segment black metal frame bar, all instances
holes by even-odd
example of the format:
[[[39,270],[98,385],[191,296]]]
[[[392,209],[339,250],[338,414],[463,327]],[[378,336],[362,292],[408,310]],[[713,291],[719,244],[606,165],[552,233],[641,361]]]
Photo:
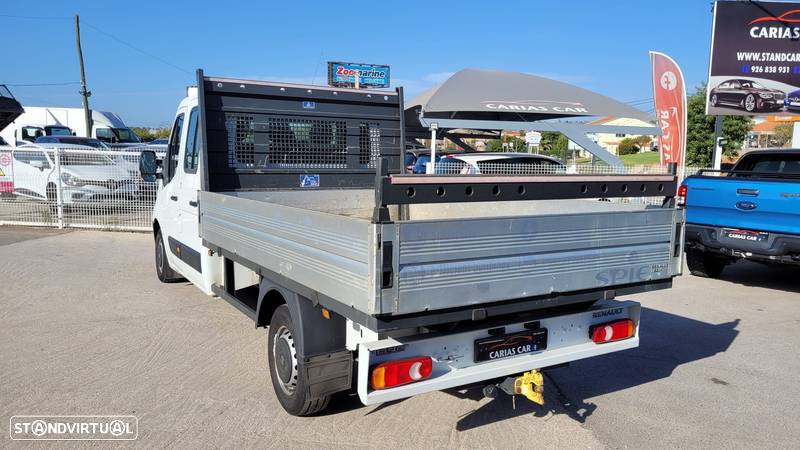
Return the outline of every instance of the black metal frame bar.
[[[384,160],[379,160],[376,171],[375,196],[376,205],[373,220],[377,222],[388,222],[387,205],[397,205],[460,202],[516,201],[638,197],[664,197],[664,205],[668,205],[677,192],[677,166],[670,163],[669,174],[657,175],[454,175],[389,175]]]

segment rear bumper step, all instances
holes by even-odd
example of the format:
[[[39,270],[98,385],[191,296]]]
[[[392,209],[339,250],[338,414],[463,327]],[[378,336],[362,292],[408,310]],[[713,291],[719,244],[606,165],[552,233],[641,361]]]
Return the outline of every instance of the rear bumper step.
[[[721,229],[727,227],[720,227],[692,224],[686,224],[686,248],[712,252],[734,257],[745,257],[760,260],[780,262],[800,262],[800,235],[792,235],[780,233],[769,233],[769,239],[765,242],[736,241],[720,237]]]
[[[547,348],[543,351],[478,363],[474,362],[474,341],[490,336],[488,328],[452,334],[383,339],[378,341],[362,343],[358,345],[358,394],[363,404],[374,404],[409,397],[427,392],[442,390],[522,373],[536,369],[558,365],[581,359],[637,347],[639,343],[638,330],[640,315],[640,304],[627,300],[626,302],[604,302],[581,312],[542,319],[539,326],[548,330]],[[421,355],[432,356],[434,363],[431,377],[423,381],[383,390],[369,390],[370,367],[383,362]],[[624,318],[632,319],[637,326],[633,337],[624,340],[597,345],[589,338],[589,328],[594,325]],[[525,330],[525,321],[504,326],[507,334]]]

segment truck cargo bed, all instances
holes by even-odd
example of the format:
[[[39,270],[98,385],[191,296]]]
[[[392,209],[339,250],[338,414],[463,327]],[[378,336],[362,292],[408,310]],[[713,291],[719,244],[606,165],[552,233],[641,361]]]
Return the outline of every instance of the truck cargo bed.
[[[304,285],[366,315],[402,315],[564,293],[669,279],[679,270],[673,264],[678,210],[617,202],[602,202],[595,200],[499,202],[407,205],[407,212],[394,207],[390,223],[371,223],[373,190],[200,192],[200,235],[211,248],[218,248]],[[381,248],[391,248],[391,275],[381,274]],[[530,309],[538,308],[535,300],[531,301]]]

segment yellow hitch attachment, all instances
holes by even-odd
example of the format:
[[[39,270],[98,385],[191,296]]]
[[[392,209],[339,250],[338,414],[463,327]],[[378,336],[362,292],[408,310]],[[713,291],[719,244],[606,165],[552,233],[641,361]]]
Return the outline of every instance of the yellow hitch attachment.
[[[516,378],[514,381],[514,393],[516,394],[525,396],[529,400],[540,405],[544,405],[544,381],[543,374],[537,370],[531,370],[533,371],[526,372],[520,377]]]

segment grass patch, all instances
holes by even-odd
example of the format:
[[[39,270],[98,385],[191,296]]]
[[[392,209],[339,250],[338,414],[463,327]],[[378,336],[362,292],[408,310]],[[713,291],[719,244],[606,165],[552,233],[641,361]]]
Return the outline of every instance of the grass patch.
[[[619,157],[625,165],[639,165],[658,164],[660,163],[659,152],[645,151],[645,152],[634,154],[628,155],[624,155]]]

